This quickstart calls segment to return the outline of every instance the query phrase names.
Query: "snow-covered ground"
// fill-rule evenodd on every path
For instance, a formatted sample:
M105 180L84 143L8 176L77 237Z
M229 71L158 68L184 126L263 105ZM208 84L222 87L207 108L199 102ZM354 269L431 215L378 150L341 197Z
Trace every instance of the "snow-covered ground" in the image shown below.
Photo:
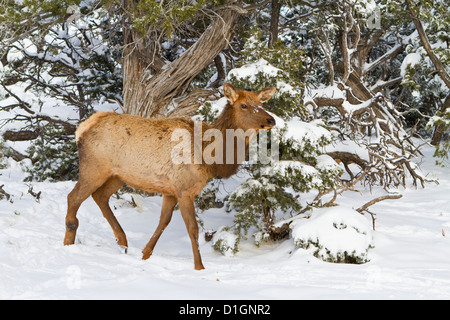
M295 248L293 239L257 248L250 242L242 244L240 252L235 257L226 257L213 250L210 242L205 242L202 231L200 246L203 260L206 270L194 271L191 245L179 211L175 211L172 221L160 239L151 258L146 261L141 260L141 252L157 225L161 202L161 197L136 198L137 207L132 207L125 197L121 199L112 198L111 203L117 217L128 236L129 246L128 254L121 253L115 242L111 229L91 198L81 206L78 216L80 222L76 245L62 246L65 227L66 196L74 186L73 182L51 183L22 183L24 175L15 161L0 172L0 186L13 197L0 201L0 299L265 299L450 299L450 167L442 168L434 166L431 148L427 148L422 170L439 179L439 185L428 184L425 189L409 188L401 191L403 199L382 201L370 208L376 215L376 230L373 234L374 248L369 251L370 262L359 265L326 263L313 257L309 251ZM215 229L232 221L232 216L218 208L200 215L207 229ZM379 195L381 191L360 193L347 192L337 201L343 206L356 208ZM31 185L33 194L41 193L38 201L29 191Z

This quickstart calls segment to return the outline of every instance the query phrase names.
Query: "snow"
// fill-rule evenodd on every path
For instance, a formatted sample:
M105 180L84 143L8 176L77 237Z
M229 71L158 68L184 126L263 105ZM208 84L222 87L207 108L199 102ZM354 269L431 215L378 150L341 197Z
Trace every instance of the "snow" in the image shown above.
M305 139L309 140L314 143L318 143L322 139L331 139L331 135L329 131L323 127L324 123L320 120L313 120L309 122L304 122L297 118L287 121L287 128L288 130L285 135L286 138L292 138L298 141Z
M238 68L233 69L228 73L228 77L231 78L235 77L238 79L248 79L249 82L255 82L257 74L262 73L268 77L276 77L281 70L269 64L266 60L261 58L254 63L250 63Z
M345 99L345 93L335 85L331 86L322 87L317 89L311 89L308 96L304 99L308 100L311 100L315 98L320 98L341 99Z
M355 141L351 140L335 140L330 144L326 146L325 147L325 152L329 153L332 152L346 152L354 154L356 154L359 158L368 162L370 161L368 150L363 146L356 143Z
M373 239L371 226L368 220L356 211L344 206L339 206L330 208L314 209L309 219L303 219L294 221L294 226L291 226L292 230L292 236L296 245L306 249L325 261L335 261L337 256L342 256L344 253L358 257L366 262L368 251L373 244Z
M404 59L401 65L401 69L400 73L403 78L405 77L407 68L410 67L414 68L414 67L420 63L421 59L421 54L419 53L414 52L407 55Z
M220 251L224 256L231 257L234 255L233 249L235 248L238 239L237 235L222 228L222 229L218 230L214 235L212 241L213 244L221 246Z
M325 171L331 171L336 170L341 167L339 167L339 166L334 159L329 156L325 154L324 154L317 156L316 161L317 159L317 164L316 166L318 170Z
M373 101L374 100L376 99L377 95L372 98L359 104L352 104L345 100L342 105L345 110L348 115L349 113L349 117L356 111L358 111L363 109L367 109Z
M108 224L91 197L82 205L78 214L80 225L75 246L62 246L67 196L75 182L43 183L23 183L24 175L19 164L11 161L5 169L0 170L0 184L12 198L0 200L0 299L450 299L450 289L450 168L434 167L433 148L424 148L426 156L421 170L431 173L429 178L439 177L439 185L428 184L425 189L406 188L399 191L404 195L401 199L376 203L370 210L376 214L376 231L367 230L371 217L358 215L353 209L384 193L376 188L361 193L347 192L338 198L339 207L327 209L329 217L312 214L310 219L297 218L295 225L310 234L325 232L330 225L325 222L337 219L344 219L365 227L374 247L368 250L368 263L356 265L327 263L314 257L310 251L296 248L293 238L273 244L263 244L257 249L252 240L241 241L239 253L229 258L213 250L211 242L204 241L205 230L215 230L224 225L230 225L233 217L223 209L211 209L200 215L204 223L200 236L200 249L206 270L194 271L191 244L178 210L156 246L152 257L146 261L141 260L141 252L157 225L162 201L160 197L140 198L138 209L130 204L130 196L112 197L111 206L129 239L128 254L121 253ZM369 238L346 234L335 239L340 243L354 241L353 246L364 247ZM232 179L226 181L224 187L231 191L236 182ZM32 187L32 193L42 192L37 200L28 190ZM298 236L299 228L292 235Z
M332 134L328 130L324 128L324 122L319 119L308 122L302 121L299 117L294 117L289 120L285 120L266 110L269 114L275 118L276 123L276 127L271 131L279 131L285 128L288 130L282 135L287 139L292 139L295 141L299 148L303 148L304 144L308 142L314 145L319 145L322 140L332 140Z

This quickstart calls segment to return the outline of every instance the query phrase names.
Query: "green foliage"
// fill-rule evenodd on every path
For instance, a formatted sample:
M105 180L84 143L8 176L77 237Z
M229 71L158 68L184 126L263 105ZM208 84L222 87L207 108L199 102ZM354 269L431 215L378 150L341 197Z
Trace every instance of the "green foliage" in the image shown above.
M312 251L313 255L317 258L322 260L326 262L337 263L357 264L361 264L366 263L370 261L367 256L367 251L365 255L358 254L356 251L349 252L345 251L341 251L334 253L325 247L318 241L314 241L310 239L306 241L300 239L296 241L295 245L300 248Z
M54 181L77 180L78 176L78 156L76 144L73 136L67 136L63 129L49 125L44 127L42 135L37 139L32 142L26 153L32 162L33 166L24 169L29 174L24 181L43 181L47 180Z
M279 40L271 46L268 46L268 42L264 39L261 31L254 27L241 52L242 56L241 65L255 62L261 59L265 59L271 64L282 70L279 75L283 81L288 82L299 87L303 85L301 78L303 74L303 63L305 59L305 50L297 48L290 44L287 44Z
M77 75L77 76L81 82L87 84L83 87L85 96L88 96L90 101L101 101L105 99L120 100L122 89L122 76L121 71L116 62L115 62L117 51L112 50L102 53L92 52L88 59L82 61L82 66L86 71Z
M449 159L450 149L450 142L448 141L443 141L438 144L437 144L435 152L433 156L437 158L436 163L436 165L442 166L443 167Z
M318 128L323 129L316 136L305 134L301 137L301 140L288 136L287 137L288 126L277 128L271 134L277 134L279 139L280 158L283 160L291 160L298 161L315 166L317 163L317 157L321 154L321 150L327 145L331 143L331 135L321 121L314 121L316 122L305 123L301 123L305 126L309 126L313 130Z
M75 12L84 11L86 7L78 7L80 0L54 1L46 1L42 2L28 0L20 3L26 13L31 12L41 17L43 21L33 18L29 25L20 22L16 25L13 19L8 20L12 32L10 36L15 40L14 33L30 32L24 40L19 38L9 47L2 47L0 38L0 56L3 56L1 50L6 49L5 62L1 69L0 84L7 86L13 85L19 82L25 83L28 91L33 93L38 101L45 100L50 96L70 106L74 106L79 109L80 119L84 119L87 114L93 111L93 105L107 101L121 100L122 82L121 70L118 62L121 57L121 53L117 46L113 45L115 41L120 41L118 32L115 28L113 19L104 11L90 11L80 15L74 24L66 20ZM44 21L50 25L44 28ZM23 30L28 26L30 30ZM25 15L22 20L26 21Z
M197 110L195 114L199 117L201 121L205 121L209 123L211 123L216 119L219 114L218 110L213 110L212 105L210 102L206 102L198 109Z
M443 135L444 139L437 144L435 152L433 156L437 158L436 161L436 165L443 166L448 163L450 151L450 145L449 134L448 130L450 129L450 108L448 108L444 114L438 111L435 116L431 118L427 125L428 129L430 129L433 127L440 127L444 133Z
M335 186L337 177L342 174L342 170L329 170L324 168L316 169L317 158L320 154L320 148L332 142L327 135L322 135L316 139L305 134L300 142L286 135L287 129L282 123L278 123L277 129L271 130L270 135L275 135L279 143L279 151L283 162L266 164L256 163L244 166L250 178L236 189L225 201L227 210L235 212L234 217L234 224L232 228L227 229L227 233L234 232L238 242L250 232L258 234L255 239L257 244L270 237L270 231L280 215L297 213L302 207L299 201L301 193L309 192L314 189L321 190L327 190ZM270 48L262 38L262 34L255 28L245 43L242 53L242 59L239 66L229 72L227 80L237 87L254 91L260 90L269 86L277 86L277 93L265 104L265 108L283 119L308 118L308 112L302 105L304 85L301 81L305 56L304 51L280 42ZM206 188L198 199L198 203L205 207L206 202L215 207L218 202L211 194L217 194L217 188ZM211 123L218 114L213 111L211 103L206 103L198 112L201 118ZM223 252L225 248L231 248L221 240L214 247ZM269 141L267 152L271 152L271 146ZM226 252L233 252L238 249L234 248Z
M34 22L39 22L44 24L51 24L55 20L62 22L63 18L69 15L67 10L71 6L78 6L82 0L25 0L21 1L9 0L5 0L0 7L0 24L9 24L12 29L23 30L31 25L26 19L30 19ZM38 20L45 17L47 20L44 22ZM45 31L45 27L40 30Z
M226 256L232 256L239 251L239 247L240 239L231 231L229 227L223 227L217 231L213 238L213 248L217 251L221 253Z
M4 169L7 167L7 163L6 158L10 156L11 155L11 151L10 150L1 139L0 141L0 169Z
M305 59L305 51L285 44L279 40L274 46L268 47L267 41L261 40L262 36L260 30L254 29L247 40L241 53L242 57L240 67L229 73L228 80L236 87L256 91L271 86L277 86L277 91L273 97L265 104L265 108L283 118L291 118L295 116L305 117L306 111L303 106L304 84L302 83L303 63Z
M222 4L223 1L217 0L199 0L194 2L189 0L175 1L171 0L167 1L151 0L143 0L136 3L134 12L132 12L133 21L133 25L143 36L147 35L150 27L158 28L159 30L163 30L169 39L173 37L176 31L182 23L186 23L194 18L199 10L210 4Z
M244 183L231 195L228 203L230 208L237 212L234 219L236 233L240 236L246 236L251 227L256 226L259 232L267 232L272 225L274 213L278 210L285 212L295 212L301 209L301 205L297 200L293 193L287 192L281 183L287 181L277 173L274 177L263 176L249 179Z
M213 183L211 187L204 190L201 194L201 196L197 196L195 199L195 207L202 212L212 208L220 208L224 206L224 202L223 200L218 198L217 196L218 194L219 188L217 183Z

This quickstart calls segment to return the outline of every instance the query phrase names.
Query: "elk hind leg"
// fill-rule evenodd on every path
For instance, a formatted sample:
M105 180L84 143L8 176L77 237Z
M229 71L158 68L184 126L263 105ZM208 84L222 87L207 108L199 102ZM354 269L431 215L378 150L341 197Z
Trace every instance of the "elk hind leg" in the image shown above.
M92 194L93 199L97 204L102 212L103 215L106 219L110 225L113 231L117 241L118 245L122 248L125 253L127 253L127 246L128 248L127 239L125 233L116 218L109 205L109 199L124 183L117 177L110 177L105 183Z

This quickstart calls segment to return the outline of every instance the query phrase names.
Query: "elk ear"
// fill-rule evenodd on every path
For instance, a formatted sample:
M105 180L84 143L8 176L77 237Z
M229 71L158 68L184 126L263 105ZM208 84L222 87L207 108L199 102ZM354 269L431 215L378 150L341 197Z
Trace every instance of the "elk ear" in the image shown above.
M229 102L233 104L235 102L236 102L239 96L236 90L232 85L228 83L224 83L224 95Z
M263 89L257 93L257 95L261 102L265 102L269 100L272 97L276 90L276 87L270 87Z

